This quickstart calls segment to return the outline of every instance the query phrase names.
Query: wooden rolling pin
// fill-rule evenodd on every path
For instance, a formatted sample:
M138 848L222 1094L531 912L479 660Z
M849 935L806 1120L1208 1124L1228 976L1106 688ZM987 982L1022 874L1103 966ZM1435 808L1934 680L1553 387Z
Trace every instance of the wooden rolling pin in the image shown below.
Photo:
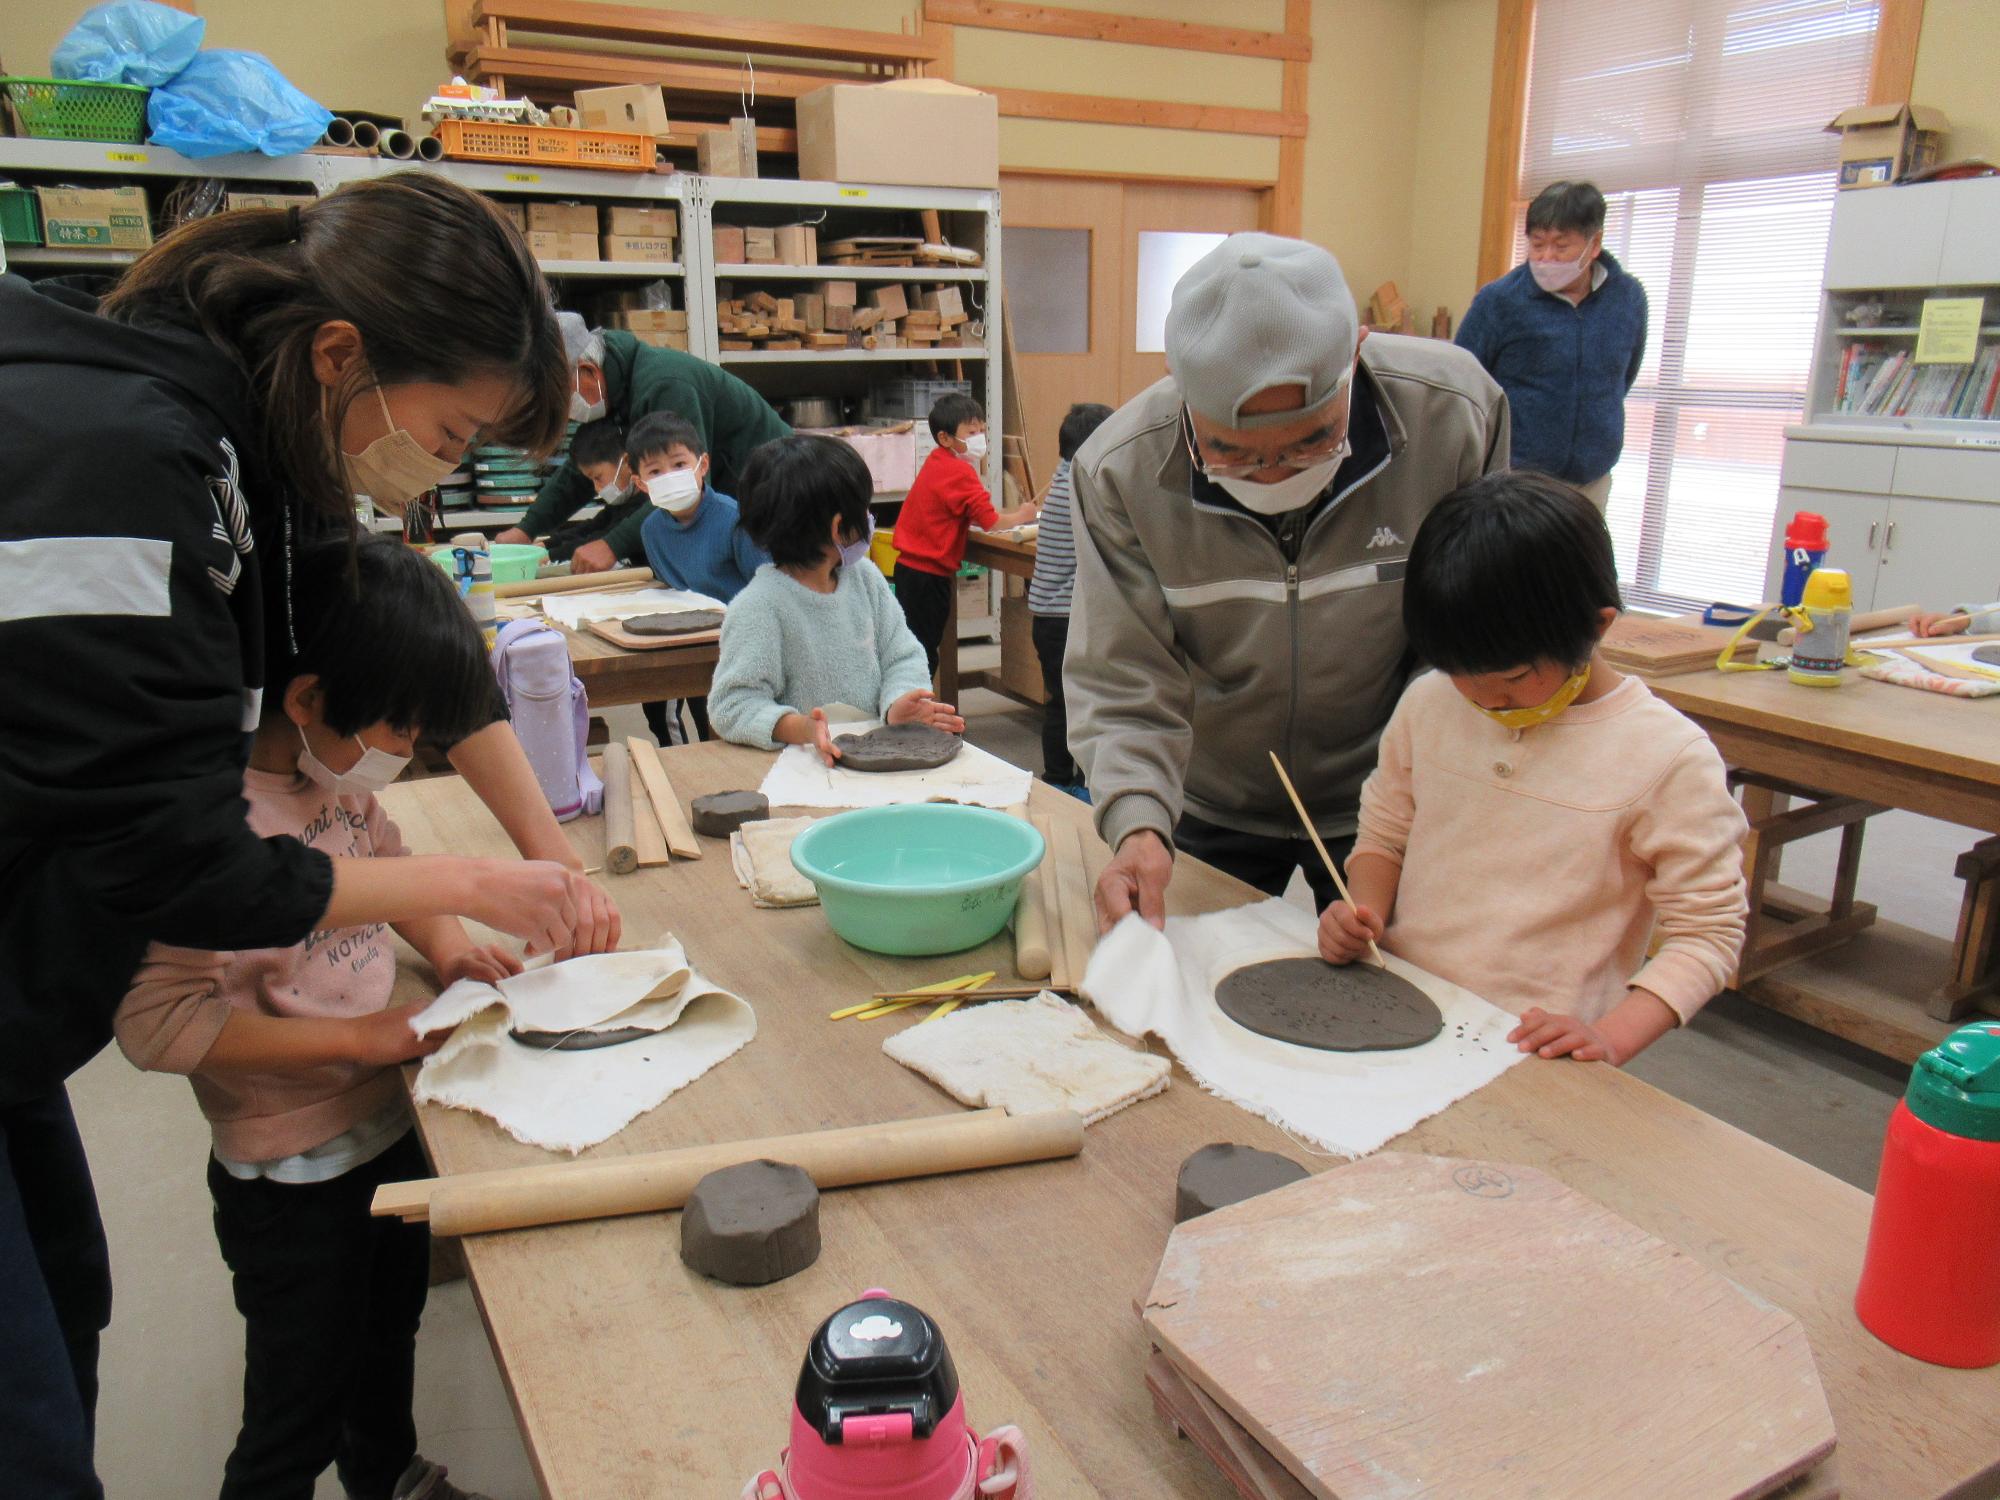
M624 568L558 578L527 580L498 584L494 589L495 599L545 595L549 593L582 591L652 581L654 576L650 568Z
M1042 862L1024 878L1014 920L1017 972L1022 979L1037 981L1047 979L1051 973L1051 957L1043 872L1048 868L1050 855L1045 842L1045 853ZM1013 816L1032 823L1024 803L1009 810Z
M680 1208L702 1176L720 1168L765 1158L799 1165L823 1189L1075 1156L1082 1148L1084 1125L1075 1111L1056 1110L1015 1117L996 1109L754 1140L706 1145L650 1154L475 1173L411 1183L390 1183L378 1189L371 1210L375 1216L399 1215L413 1221L426 1218L434 1234L468 1234Z
M1852 615L1849 624L1850 638L1871 631L1908 624L1918 611L1915 604L1871 611ZM1796 642L1796 627L1787 626L1778 633L1777 644L1788 647Z
M612 743L605 746L602 759L603 771L606 851L605 864L610 873L629 874L639 868L629 751L624 744Z

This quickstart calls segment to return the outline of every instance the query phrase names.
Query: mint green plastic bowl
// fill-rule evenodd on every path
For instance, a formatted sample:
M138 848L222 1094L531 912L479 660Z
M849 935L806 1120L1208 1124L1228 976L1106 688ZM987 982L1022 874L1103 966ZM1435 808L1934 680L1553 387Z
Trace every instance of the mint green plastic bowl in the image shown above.
M1015 910L1023 878L1043 860L1044 839L1029 823L990 809L947 804L918 804L854 810L821 820L797 836L792 847L793 866L815 884L828 921L836 933L859 948L897 956L939 955L976 946L999 934Z
M495 583L532 581L537 577L540 565L548 559L547 549L539 544L503 544L493 543L486 548L490 556L492 577ZM449 573L453 571L455 546L440 546L431 551L431 558Z

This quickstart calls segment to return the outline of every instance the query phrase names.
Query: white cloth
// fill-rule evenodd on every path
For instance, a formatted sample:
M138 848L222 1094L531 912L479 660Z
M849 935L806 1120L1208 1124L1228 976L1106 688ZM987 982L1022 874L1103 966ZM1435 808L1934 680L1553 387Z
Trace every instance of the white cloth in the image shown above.
M1132 1036L1158 1035L1204 1088L1330 1151L1352 1157L1364 1155L1502 1074L1523 1056L1504 1039L1518 1020L1467 991L1387 955L1388 968L1418 985L1440 1009L1444 1029L1431 1042L1400 1051L1330 1052L1283 1043L1249 1031L1222 1014L1213 996L1224 976L1251 963L1316 953L1316 922L1310 913L1279 898L1220 913L1167 920L1165 935L1130 915L1096 946L1081 987L1108 1022Z
M769 908L784 908L818 905L817 888L791 863L792 840L815 820L807 817L794 818L757 820L744 825L730 835L732 867L740 886L749 891L755 906Z
M703 610L726 611L725 603L695 591L648 586L631 590L585 590L545 594L541 600L541 609L546 618L574 630L580 629L586 620L624 620L638 615Z
M668 936L653 950L584 956L512 976L493 985L462 979L411 1021L419 1035L456 1028L449 1040L423 1063L412 1092L414 1101L483 1112L523 1143L574 1153L601 1142L751 1041L757 1028L749 1003L709 983L688 966L681 945ZM514 1029L561 1032L642 1027L659 1036L591 1050L566 1051L516 1042L509 1033Z
M1013 1114L1071 1108L1089 1125L1168 1087L1171 1067L1167 1058L1127 1047L1105 1035L1084 1011L1046 991L1029 1000L969 1002L964 1007L934 1022L921 1022L886 1038L882 1048L889 1057L930 1079L960 1102L975 1107L1003 1106Z
M930 771L860 772L826 766L813 746L789 745L781 752L759 788L773 806L856 808L930 802L950 802L1005 809L1028 800L1032 774L968 743L949 764ZM833 734L861 733L878 726L880 720L829 723Z

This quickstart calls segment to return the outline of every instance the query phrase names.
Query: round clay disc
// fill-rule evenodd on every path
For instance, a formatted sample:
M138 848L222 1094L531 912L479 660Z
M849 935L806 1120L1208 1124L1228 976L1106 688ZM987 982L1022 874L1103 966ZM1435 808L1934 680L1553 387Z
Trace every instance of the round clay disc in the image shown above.
M1250 1030L1283 1042L1332 1051L1394 1050L1421 1045L1440 1033L1444 1021L1436 1005L1414 984L1369 962L1335 966L1313 957L1274 960L1251 965L1227 975L1216 988L1217 1002L1225 1015Z
M950 762L963 748L963 737L917 723L881 727L859 735L839 735L833 742L841 752L840 767L862 772L887 772L934 769Z
M1217 1143L1203 1147L1185 1159L1178 1173L1175 1222L1181 1222L1294 1182L1310 1175L1305 1168L1283 1156L1235 1144Z
M695 834L724 839L748 822L766 820L769 815L769 800L761 793L753 791L730 791L694 797L691 804L691 825Z
M720 1169L701 1178L686 1201L681 1218L681 1257L687 1265L706 1276L735 1285L762 1285L785 1278L812 1265L820 1252L819 1193L811 1177L797 1166L760 1159Z
M721 612L710 610L687 610L674 612L637 615L619 623L627 633L638 636L667 637L708 631L718 629L724 620Z
M2000 666L2000 644L1988 644L1976 647L1972 653L1972 658L1975 662L1995 666Z
M517 1028L510 1029L510 1035L517 1043L540 1050L588 1050L619 1045L647 1037L656 1037L660 1035L658 1030L636 1027L622 1027L597 1030L580 1030L565 1032L540 1031Z

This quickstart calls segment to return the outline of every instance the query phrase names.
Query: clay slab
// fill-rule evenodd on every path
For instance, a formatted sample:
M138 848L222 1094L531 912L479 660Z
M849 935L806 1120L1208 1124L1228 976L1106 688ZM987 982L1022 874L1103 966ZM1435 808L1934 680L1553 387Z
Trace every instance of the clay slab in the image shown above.
M769 816L769 801L763 794L753 791L730 791L694 797L691 804L691 826L695 833L709 837L726 838L747 823L766 820Z
M724 619L722 612L710 610L681 611L640 615L618 622L625 631L635 636L666 637L703 632L719 629Z
M573 1051L590 1050L618 1045L648 1037L659 1037L660 1030L640 1027L619 1027L594 1030L585 1029L557 1032L511 1028L509 1034L516 1043L539 1050Z
M887 772L936 769L952 761L963 747L963 737L924 725L905 724L881 727L859 735L839 735L833 742L841 752L840 767L857 772Z
M1331 1051L1394 1050L1422 1045L1438 1035L1444 1023L1438 1007L1416 985L1373 964L1361 962L1336 967L1313 956L1273 960L1247 966L1226 976L1216 988L1216 1000L1223 1013L1245 1028L1280 1041Z

